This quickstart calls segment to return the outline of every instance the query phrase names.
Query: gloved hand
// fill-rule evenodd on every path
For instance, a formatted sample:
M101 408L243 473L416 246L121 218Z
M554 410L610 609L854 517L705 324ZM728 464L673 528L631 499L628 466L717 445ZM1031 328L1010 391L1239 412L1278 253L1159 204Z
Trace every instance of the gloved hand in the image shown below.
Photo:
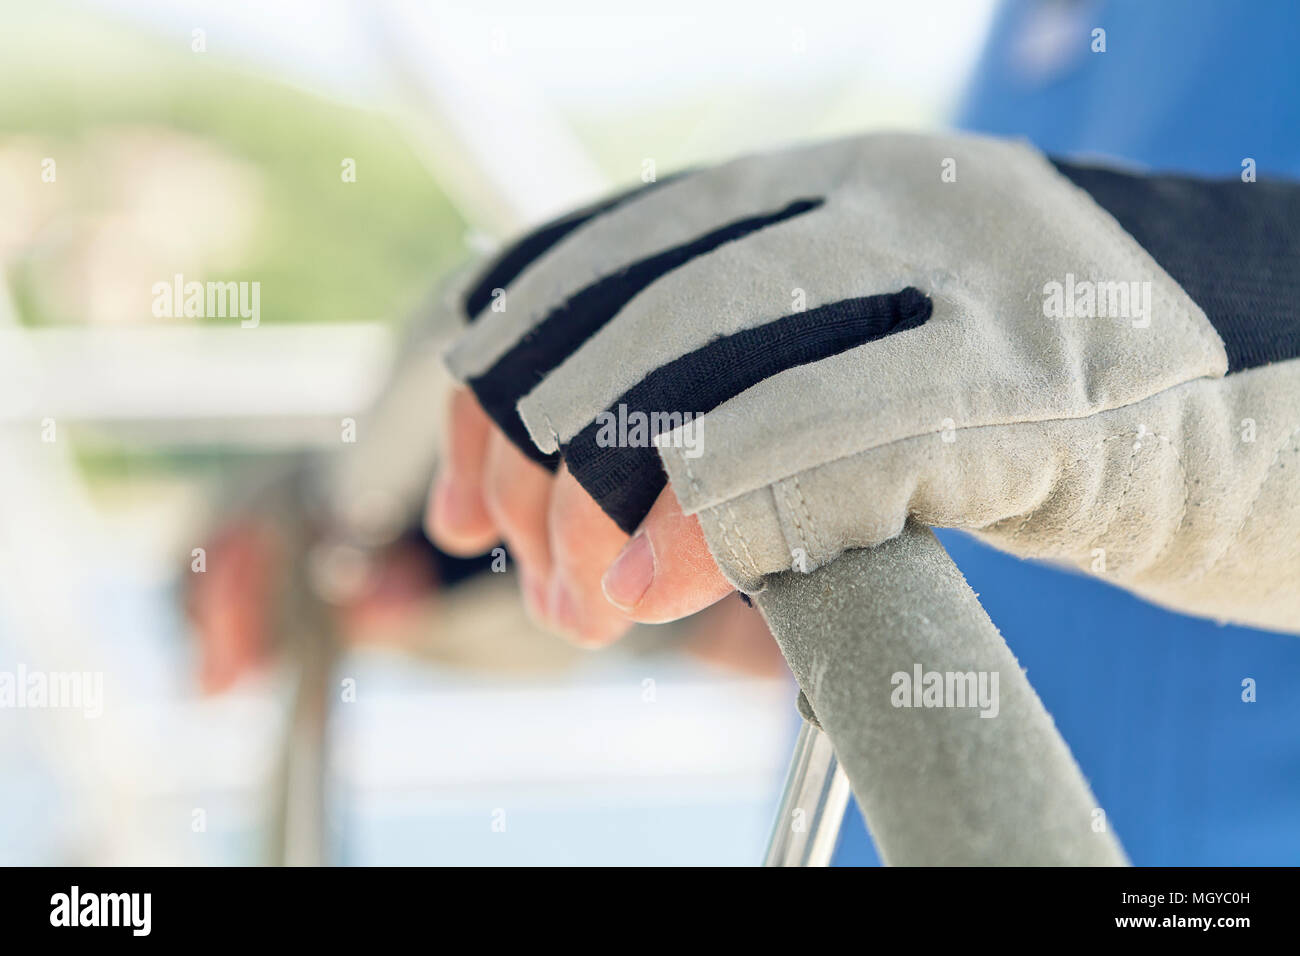
M667 181L543 228L498 259L464 300L473 322L448 354L448 363L504 432L538 461L553 464L558 453L574 477L625 531L633 531L668 480L685 513L697 515L715 561L735 587L753 593L773 571L816 568L848 548L873 546L899 533L908 514L934 526L961 527L1018 556L1062 559L1176 609L1283 630L1300 626L1300 262L1296 186L1140 177L1055 164L1024 144L952 136L874 135L746 158Z

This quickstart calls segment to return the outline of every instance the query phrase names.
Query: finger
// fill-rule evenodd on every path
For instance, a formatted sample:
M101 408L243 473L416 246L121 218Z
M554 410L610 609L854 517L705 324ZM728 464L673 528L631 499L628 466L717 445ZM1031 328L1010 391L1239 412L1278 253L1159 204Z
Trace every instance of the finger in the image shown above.
M728 204L747 208L751 201L744 188L717 174L706 171L696 176L664 177L542 229L543 242L535 242L531 236L507 252L501 259L515 264L499 274L494 266L467 298L467 310L479 310L446 356L448 367L461 381L480 377L535 328L541 320L597 278L617 273L630 263L687 240L710 227L725 213L715 212L705 200L722 204L719 193L726 193ZM663 206L653 202L661 194L674 196ZM577 242L581 246L576 252L569 249ZM685 193L679 192L687 183L692 183Z
M685 263L811 208L808 199L790 199L790 175L773 176L771 163L742 160L723 169L706 171L661 184L648 194L641 193L585 224L535 262L463 334L446 357L450 370L473 387L485 410L501 428L531 455L530 432L540 461L557 452L540 414L532 415L532 432L515 411L521 398L639 295Z
M552 625L566 637L584 646L600 646L613 642L629 628L631 622L605 599L600 584L604 571L627 541L627 537L563 466L556 476L551 497L548 525L552 563L549 599Z
M218 693L229 688L265 661L269 655L271 640L270 622L274 587L275 542L268 529L249 522L239 522L224 530L210 548L208 572L199 576L191 597L190 613L199 641L199 682L204 693Z
M468 389L461 388L454 393L450 401L448 437L442 469L433 489L427 512L426 528L431 539L446 552L459 555L480 554L500 539L483 497L482 486L489 438L493 430L491 422Z
M519 567L528 610L541 621L548 616L546 587L551 571L551 558L548 534L548 509L555 479L551 473L527 457L502 434L495 429L489 442L483 487L487 510Z
M693 515L684 515L673 489L666 489L659 496L641 526L603 576L602 585L607 599L633 620L648 623L660 623L680 619L708 607L735 590L723 575L709 551L698 518Z
M827 254L827 236L842 234L842 212L824 205L819 198L790 198L683 246L695 252L644 289L619 274L605 281L616 288L599 297L599 308L578 314L566 309L537 334L547 333L547 347L559 350L566 359L540 378L525 379L507 362L504 369L510 381L530 386L507 394L531 437L544 452L570 443L601 412L614 406L638 385L680 357L744 330L756 328L788 315L792 310L791 288L802 286ZM807 294L814 304L857 294L862 278L850 270L823 278ZM768 348L728 357L725 369L740 374L746 360L766 354ZM711 397L712 379L703 378L689 385L711 387L690 395L694 403ZM668 397L680 399L684 383L678 381ZM708 412L710 403L675 410ZM535 350L518 350L520 359L533 359ZM673 411L673 404L659 404L654 410ZM664 327L674 330L672 337L658 334Z

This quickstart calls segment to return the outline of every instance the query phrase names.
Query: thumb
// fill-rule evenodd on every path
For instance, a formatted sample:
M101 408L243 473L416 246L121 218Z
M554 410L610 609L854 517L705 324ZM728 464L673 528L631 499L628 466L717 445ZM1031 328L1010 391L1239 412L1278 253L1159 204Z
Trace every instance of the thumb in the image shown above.
M606 598L633 620L645 623L662 623L686 617L709 606L735 590L718 568L709 551L698 517L684 515L672 489L667 487L660 495L639 528L604 574L602 585Z

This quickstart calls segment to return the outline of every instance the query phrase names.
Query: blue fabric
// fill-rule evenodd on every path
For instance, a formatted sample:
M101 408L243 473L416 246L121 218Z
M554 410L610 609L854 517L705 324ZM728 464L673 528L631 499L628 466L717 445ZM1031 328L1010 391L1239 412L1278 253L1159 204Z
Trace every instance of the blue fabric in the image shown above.
M939 534L1006 638L1073 751L1132 860L1137 865L1296 865L1300 857L1300 639L1189 618L1159 609L1097 580L1010 558L953 531ZM963 128L1028 138L1046 151L1068 157L1110 157L1153 169L1221 176L1239 175L1243 158L1254 158L1260 175L1300 175L1300 82L1297 78L1300 2L1259 0L1246 5L1202 0L1055 3L1014 0L1001 8L959 122ZM871 865L879 862L855 809L845 824L836 865ZM1030 35L1064 37L1062 56L1043 59L1028 53ZM1106 29L1106 53L1090 52L1094 27ZM1256 681L1256 703L1242 702L1243 679Z
M1261 174L1300 175L1300 81L1297 77L1300 7L1294 0L1255 0L1245 5L1227 0L1159 0L1055 3L1044 0L1012 0L1001 8L957 122L962 127L1001 135L1024 136L1046 151L1056 154L1115 157L1153 169L1222 176L1239 175L1243 158L1255 158ZM1034 34L1070 36L1054 66L1037 66L1025 52ZM1091 30L1105 29L1106 52L1091 53Z

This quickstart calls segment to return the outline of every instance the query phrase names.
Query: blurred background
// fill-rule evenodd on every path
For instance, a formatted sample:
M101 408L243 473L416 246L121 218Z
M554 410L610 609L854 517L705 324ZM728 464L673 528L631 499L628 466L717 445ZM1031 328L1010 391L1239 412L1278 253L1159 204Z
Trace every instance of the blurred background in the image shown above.
M458 562L434 551L418 530L448 387L437 356L458 323L445 303L449 284L521 229L642 178L794 141L880 128L960 126L1032 138L1047 149L1217 175L1237 175L1243 155L1258 158L1261 174L1300 172L1300 102L1293 79L1298 8L1268 0L1241 17L1231 3L1077 0L747 3L664 2L622 13L605 3L187 2L176 0L0 1L0 863L751 864L760 861L797 727L793 684L748 610L732 599L683 624L642 630L600 655L573 650L528 624L505 554ZM1018 654L1137 863L1293 863L1299 860L1300 660L1295 640L1180 618L1091 580L998 555L954 533L942 537ZM59 708L4 696L4 676L77 674L103 695ZM189 282L229 284L246 311L184 307ZM839 862L876 861L856 816L843 837ZM1257 707L1239 701L1244 676L1262 680ZM1110 46L1096 57L1094 29L1102 23Z
M766 648L727 655L729 607L701 625L647 630L602 655L574 651L529 626L507 569L443 559L414 534L441 427L438 348L453 330L439 309L440 283L524 227L641 177L647 159L662 173L756 148L878 125L937 125L951 109L987 26L988 2L775 5L670 3L623 15L603 3L571 3L542 14L534 3L252 3L105 0L28 4L3 0L0 16L0 671L102 674L102 709L0 708L0 863L755 863L761 856L794 734L793 687ZM158 306L156 283L258 283L260 315L192 315Z

